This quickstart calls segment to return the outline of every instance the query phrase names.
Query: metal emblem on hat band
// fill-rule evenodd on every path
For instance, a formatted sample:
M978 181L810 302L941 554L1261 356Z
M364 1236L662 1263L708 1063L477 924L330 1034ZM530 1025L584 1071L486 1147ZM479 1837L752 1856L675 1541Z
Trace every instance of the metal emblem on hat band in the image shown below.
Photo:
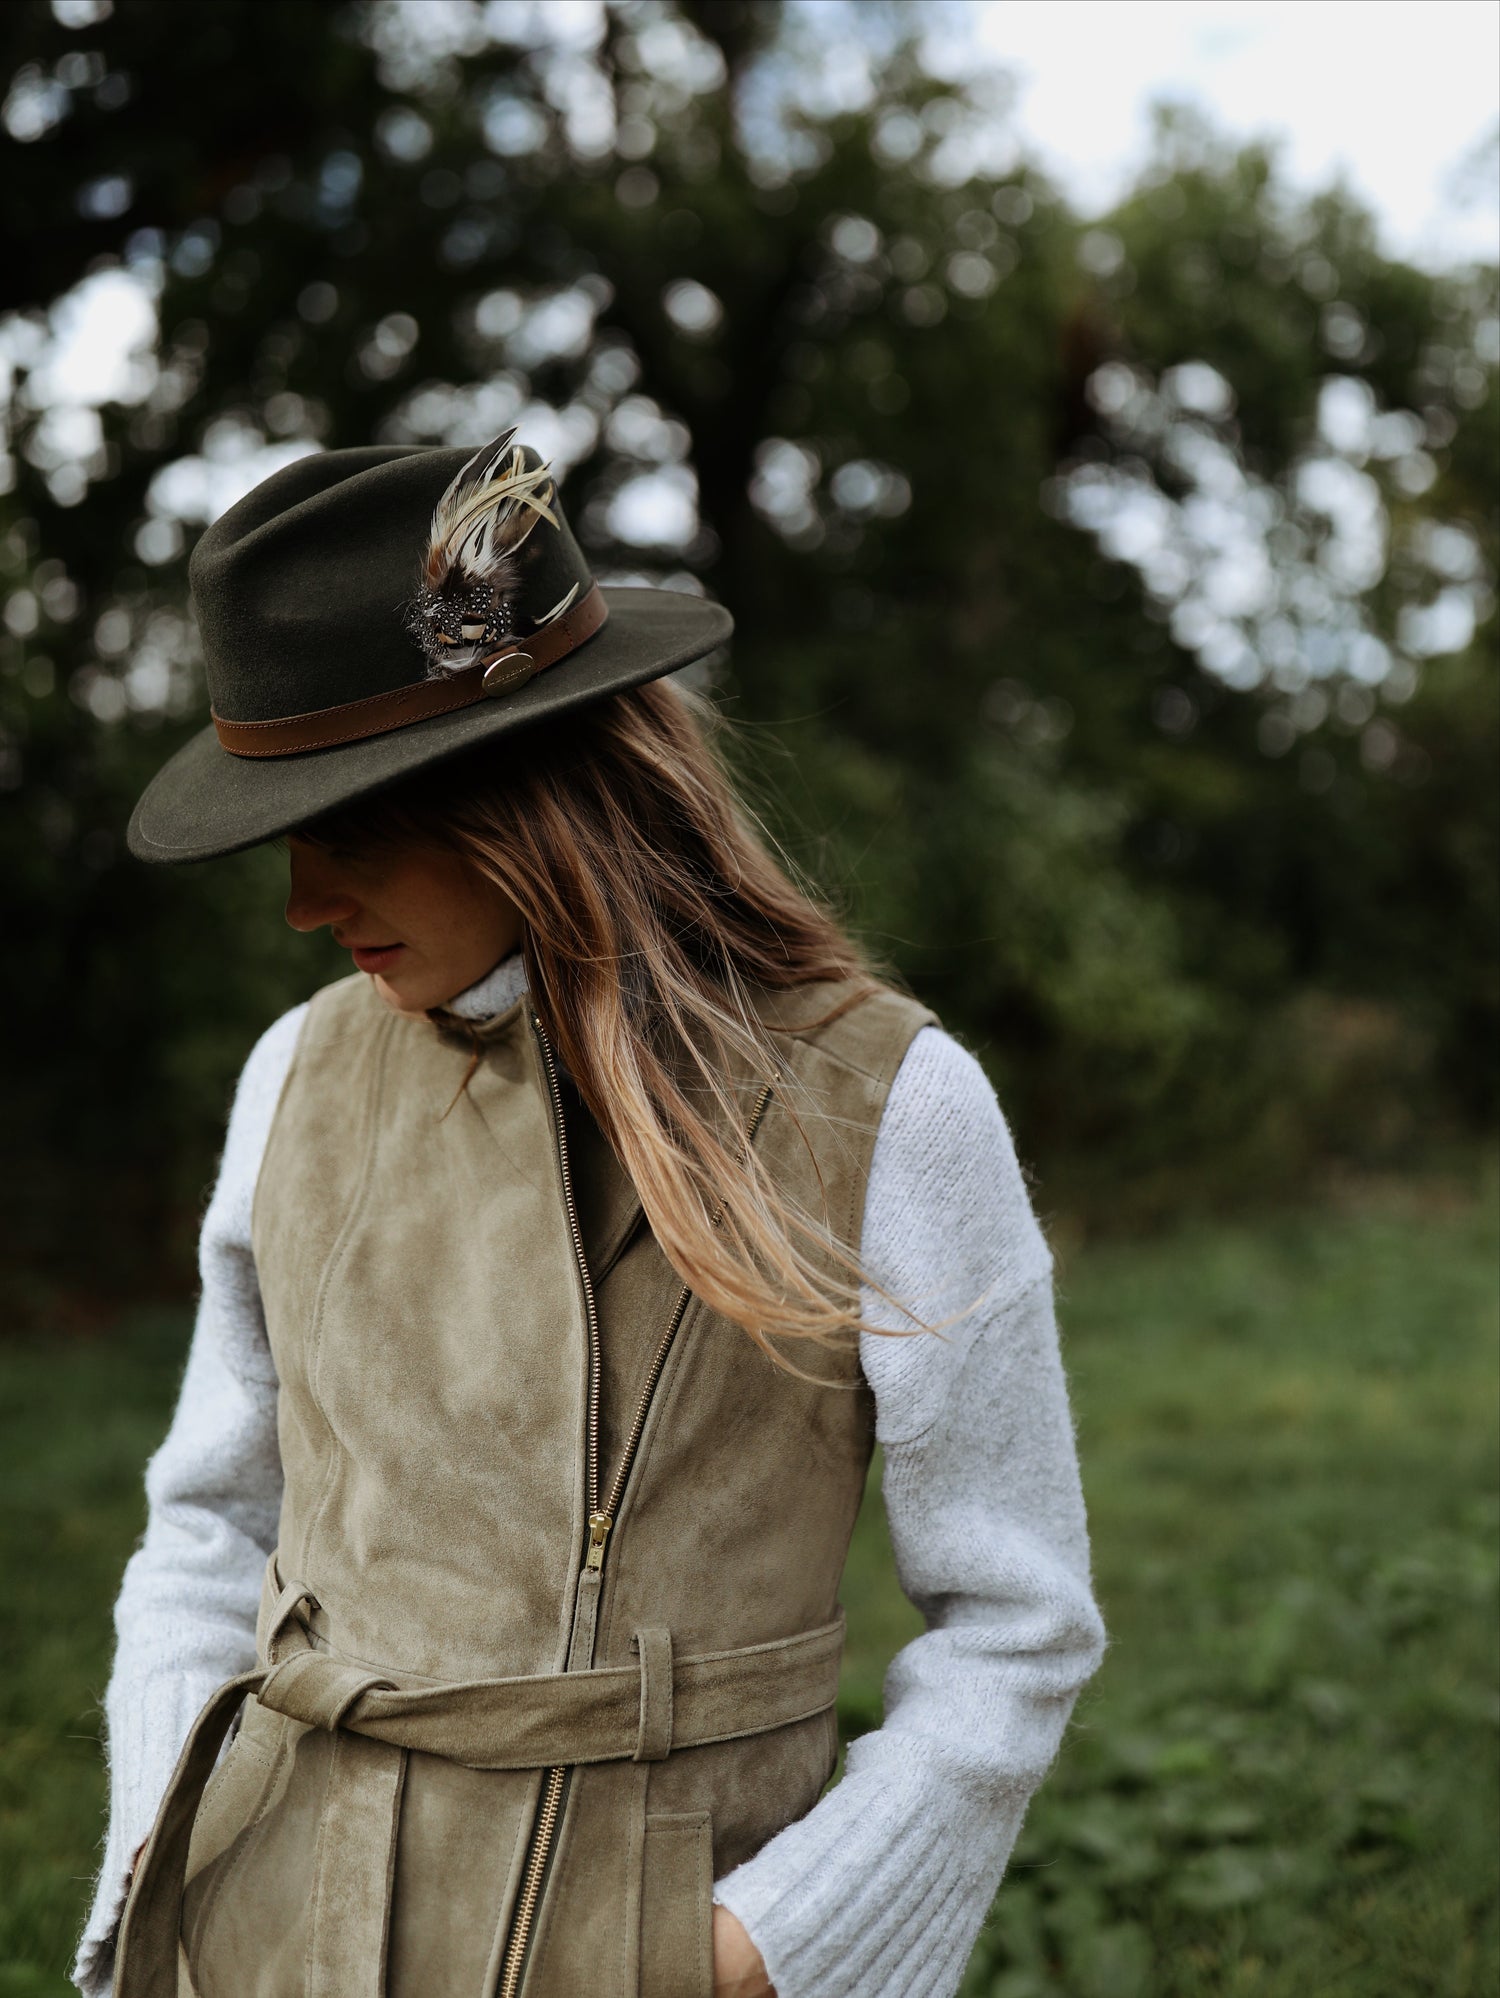
M485 694L492 697L507 692L529 680L537 670L533 655L520 651L512 651L501 654L484 668L481 685Z

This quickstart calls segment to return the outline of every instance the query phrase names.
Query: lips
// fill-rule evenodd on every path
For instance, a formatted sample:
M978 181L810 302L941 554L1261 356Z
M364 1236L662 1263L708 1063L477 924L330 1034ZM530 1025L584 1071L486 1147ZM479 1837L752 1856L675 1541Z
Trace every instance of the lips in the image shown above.
M377 946L351 946L351 953L355 965L361 972L375 974L388 970L396 963L405 947L401 942Z

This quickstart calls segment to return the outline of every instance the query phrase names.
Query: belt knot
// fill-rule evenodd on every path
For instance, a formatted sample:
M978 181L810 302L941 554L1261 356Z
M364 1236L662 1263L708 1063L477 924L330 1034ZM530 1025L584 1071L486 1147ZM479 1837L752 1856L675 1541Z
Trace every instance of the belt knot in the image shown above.
M347 1723L365 1695L374 1690L394 1691L394 1681L341 1662L323 1653L311 1650L293 1655L271 1668L255 1696L261 1705L301 1723L333 1732Z

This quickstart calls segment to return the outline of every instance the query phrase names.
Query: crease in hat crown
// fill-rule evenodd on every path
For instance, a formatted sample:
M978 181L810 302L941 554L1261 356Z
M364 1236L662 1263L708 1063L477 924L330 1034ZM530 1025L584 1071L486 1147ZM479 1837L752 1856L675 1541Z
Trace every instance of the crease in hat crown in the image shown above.
M523 670L492 672L485 693L505 692L533 670L523 651L526 640L546 631L545 661L563 656L590 638L605 614L587 563L571 531L549 465L511 429L473 453L423 447L363 447L309 455L274 473L209 528L195 548L189 569L213 717L231 725L265 726L451 680L494 662L519 661Z

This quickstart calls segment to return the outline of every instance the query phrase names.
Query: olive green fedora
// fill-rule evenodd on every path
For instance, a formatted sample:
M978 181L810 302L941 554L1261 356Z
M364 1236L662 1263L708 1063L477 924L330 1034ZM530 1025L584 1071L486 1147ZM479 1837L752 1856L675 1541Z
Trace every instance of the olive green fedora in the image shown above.
M702 657L728 639L733 622L723 607L696 596L657 588L598 586L572 534L547 464L510 431L475 453L418 447L367 447L312 454L278 470L210 526L193 549L189 578L203 649L212 720L164 764L137 801L126 836L133 855L158 864L201 860L256 845L482 742L646 682Z

